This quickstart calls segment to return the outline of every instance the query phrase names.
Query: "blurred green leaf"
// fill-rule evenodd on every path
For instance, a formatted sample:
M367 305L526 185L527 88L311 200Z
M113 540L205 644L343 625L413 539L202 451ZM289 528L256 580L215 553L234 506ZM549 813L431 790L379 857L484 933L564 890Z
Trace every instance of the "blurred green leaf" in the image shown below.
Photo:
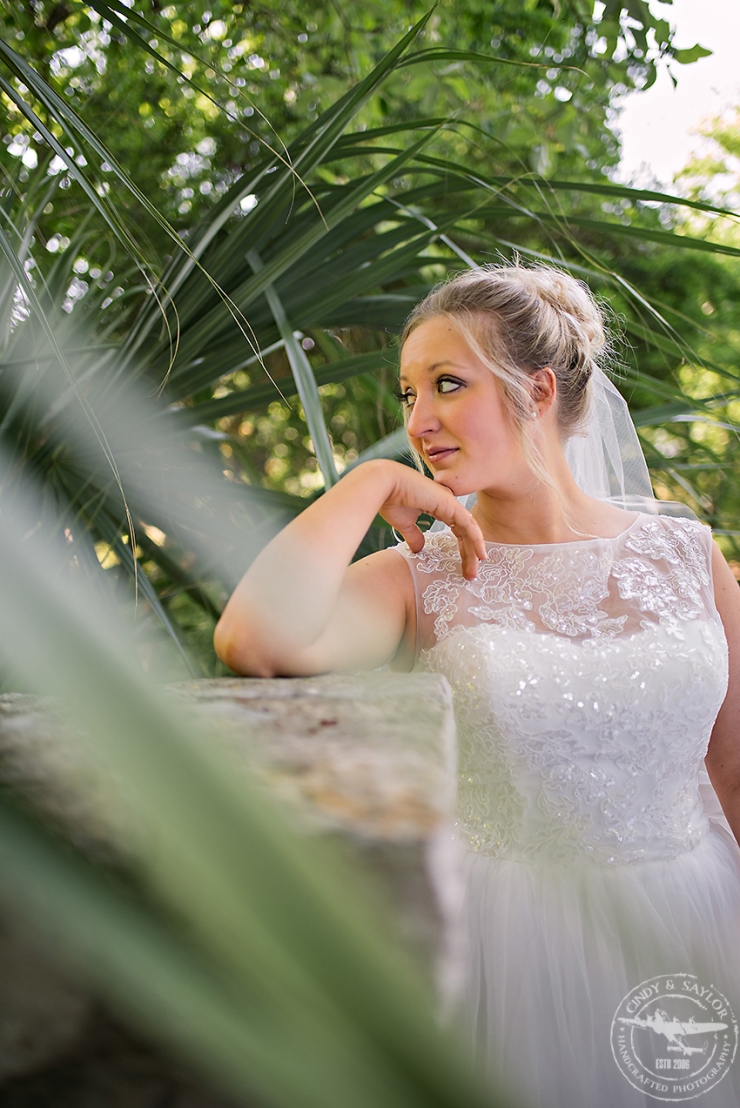
M675 49L673 54L674 59L681 64L689 64L695 62L701 58L711 56L712 51L697 44L692 47L687 49Z

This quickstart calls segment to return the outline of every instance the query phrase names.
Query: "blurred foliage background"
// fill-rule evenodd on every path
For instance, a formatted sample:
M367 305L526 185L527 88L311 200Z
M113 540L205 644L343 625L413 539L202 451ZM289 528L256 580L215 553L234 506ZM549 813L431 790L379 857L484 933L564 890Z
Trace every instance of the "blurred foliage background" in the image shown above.
M0 3L0 363L0 571L5 633L0 645L2 688L53 693L89 763L115 779L136 831L120 869L103 868L27 810L7 782L0 787L0 875L5 903L60 943L99 989L143 1028L189 1055L233 1094L291 1108L393 1105L448 1108L485 1103L450 1041L433 1024L434 1001L336 856L291 835L257 792L238 786L154 684L222 673L210 640L221 605L251 558L280 526L364 457L407 457L395 384L396 338L411 307L433 283L466 266L507 257L553 261L589 281L608 309L616 338L614 371L632 407L659 496L683 500L711 525L740 569L740 476L733 461L738 428L740 247L735 210L740 128L731 118L715 126L716 158L686 167L674 197L616 184L615 97L647 86L663 64L675 75L704 52L698 43L681 49L642 0L515 0L424 3L369 0L359 9L338 3L161 3L151 0ZM363 541L360 555L394 540L378 521Z
M737 560L739 485L732 463L737 420L739 243L732 205L710 180L728 180L719 163L692 167L677 198L613 184L620 148L613 132L615 96L649 86L661 64L674 74L704 53L700 45L677 49L668 26L638 0L593 5L589 0L542 0L424 4L398 0L369 0L360 11L332 2L162 4L152 0L84 4L32 1L0 5L3 62L2 209L6 239L3 312L2 443L9 457L4 495L29 474L44 490L43 528L65 536L70 571L111 577L134 622L142 666L162 679L223 673L211 649L212 628L236 574L208 559L208 505L198 504L202 520L149 503L130 472L126 485L101 439L75 443L70 412L115 413L135 381L145 390L153 441L207 457L227 491L234 554L244 540L241 568L274 530L358 460L378 454L403 458L403 435L394 384L397 334L410 308L432 283L466 265L514 256L553 260L588 280L605 301L619 339L615 368L640 430L659 496L685 500L719 533L728 555ZM367 535L361 554L391 541L380 523ZM726 125L717 142L730 155L735 131ZM115 448L131 454L131 426ZM404 49L391 53L420 19Z
M163 66L154 55L132 55L131 44L123 30L106 24L96 7L39 1L4 5L3 35L43 76L52 79L121 162L135 172L137 183L176 226L189 227L259 157L262 142L289 141L366 74L432 5L401 0L371 0L358 12L332 2L269 4L215 2L208 5L147 2L125 5L152 21L144 40L174 67ZM606 121L614 95L651 84L658 64L674 56L667 23L650 16L644 3L608 4L597 22L590 0L564 0L563 4L477 0L461 5L442 0L434 9L418 45L495 55L499 63L439 58L431 65L395 74L356 116L355 129L407 122L423 117L459 115L468 118L499 143L498 162L519 168L520 161L539 172L587 171L597 176L618 161L618 145ZM203 92L182 83L181 73L195 80ZM677 52L683 61L701 54L700 50ZM469 159L476 156L475 146L459 146ZM490 169L490 150L479 152ZM449 151L450 135L446 135L440 149Z

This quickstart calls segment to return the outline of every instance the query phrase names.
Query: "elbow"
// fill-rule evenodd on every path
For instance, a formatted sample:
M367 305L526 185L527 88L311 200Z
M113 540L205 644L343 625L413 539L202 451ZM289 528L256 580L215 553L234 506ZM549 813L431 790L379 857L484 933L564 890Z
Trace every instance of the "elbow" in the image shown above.
M222 616L215 628L213 638L213 644L216 655L223 664L237 673L241 672L238 662L236 646L232 632Z
M280 675L255 642L250 642L244 634L237 635L235 629L222 617L217 624L213 636L214 649L219 659L230 669L241 676L271 678Z

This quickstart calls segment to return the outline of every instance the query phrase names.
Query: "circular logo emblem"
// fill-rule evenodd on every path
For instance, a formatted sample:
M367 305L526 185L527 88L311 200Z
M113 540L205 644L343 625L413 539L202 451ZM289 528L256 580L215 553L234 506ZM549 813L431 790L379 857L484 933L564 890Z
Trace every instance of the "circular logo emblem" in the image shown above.
M700 1097L722 1080L734 1059L738 1043L738 1025L727 999L712 985L702 983L693 975L680 973L655 977L638 985L621 1002L612 1021L611 1044L614 1059L627 1080L637 1089L658 1100L679 1101Z

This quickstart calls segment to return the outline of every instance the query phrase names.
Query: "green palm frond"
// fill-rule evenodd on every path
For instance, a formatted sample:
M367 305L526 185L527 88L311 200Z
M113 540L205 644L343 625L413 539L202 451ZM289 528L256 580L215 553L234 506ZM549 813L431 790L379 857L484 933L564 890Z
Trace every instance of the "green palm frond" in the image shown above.
M5 173L0 188L0 490L5 672L59 696L78 736L93 736L90 758L109 758L140 821L131 881L119 882L68 849L3 793L0 801L2 888L31 921L51 913L73 959L86 960L92 979L119 1005L168 1041L192 1052L231 1090L295 1108L458 1107L480 1104L479 1091L430 1018L431 1002L398 947L381 948L365 898L329 850L296 842L256 792L239 793L203 742L136 672L142 640L157 625L166 676L220 672L210 651L202 649L228 591L270 536L350 466L379 455L411 461L392 385L396 337L412 307L434 282L455 270L514 254L567 267L610 298L634 353L619 371L659 492L684 497L730 541L740 505L740 479L728 459L738 431L737 385L740 357L729 341L717 352L710 322L643 288L650 259L731 266L740 251L731 240L702 238L680 213L735 216L711 204L605 182L546 179L500 156L504 147L468 120L433 117L351 132L360 111L397 71L434 60L475 60L470 52L419 50L420 21L369 73L284 148L276 138L199 223L180 236L85 122L7 43L0 44L0 87L47 143L48 155L26 179ZM78 200L77 227L65 250L49 253L45 210L62 184L49 172L52 155L60 159ZM149 41L150 22L118 0L90 3L137 49L171 64ZM147 243L150 223L172 244L172 258L160 262ZM388 532L378 525L364 538L360 555L386 543ZM470 142L471 165L459 154L459 141ZM290 476L270 476L277 461Z
M235 182L157 276L129 229L124 209L66 151L63 160L87 207L77 240L55 259L44 258L31 244L48 194L57 186L42 164L24 188L9 184L2 196L5 224L4 319L3 446L21 467L42 476L56 511L55 526L86 542L85 566L95 572L94 547L114 552L115 575L138 576L142 606L155 613L178 650L188 651L188 636L178 625L178 605L210 626L237 571L209 559L206 536L215 516L203 506L152 506L134 477L115 492L119 447L105 461L105 442L77 447L69 412L81 405L93 425L101 408L126 410L126 393L136 380L150 391L148 425L163 439L210 458L226 491L224 511L251 537L246 545L234 532L225 544L243 559L323 487L312 481L303 496L264 480L261 467L278 430L260 447L256 427L269 425L274 404L304 453L290 446L287 457L316 457L326 486L345 465L401 442L401 419L392 399L393 341L410 309L434 280L451 271L514 252L566 266L615 300L626 338L661 361L649 370L629 364L622 372L656 477L672 494L687 487L670 476L679 465L713 464L703 477L698 509L712 522L730 528L712 488L721 454L706 436L692 437L687 415L722 434L737 434L730 400L686 390L677 374L684 362L734 381L739 365L709 356L706 327L661 307L641 290L632 260L647 250L735 258L737 247L688 234L675 215L673 227L659 222L646 204L732 216L713 205L605 182L545 180L525 166L513 173L484 172L440 151L443 136L474 135L478 145L490 140L466 120L422 119L348 134L356 114L399 67L421 60L413 51L423 20L373 70L283 149L266 147L249 173ZM104 143L6 46L8 95L46 112L65 135L49 151L67 144L113 166L119 184L158 226L162 219L110 157ZM115 275L121 293L113 304L101 277L66 316L59 308L73 275L73 254L101 248L84 237L93 233L91 219L134 263L129 273ZM343 464L331 422L342 395L355 398L361 437ZM98 3L94 7L136 43L147 30L143 16L128 21L126 5ZM666 427L671 437L670 467L662 463L654 428ZM593 204L628 203L630 218L616 219ZM633 251L622 270L613 263L624 242ZM13 81L22 79L29 90L26 103ZM28 304L18 316L18 295ZM168 225L170 240L183 241Z
M218 1084L244 1097L256 1093L285 1108L380 1108L454 1108L494 1103L479 1090L453 1046L435 1026L427 987L358 880L328 843L296 838L257 788L240 779L214 753L211 742L138 672L128 629L110 604L105 619L85 580L63 575L55 544L28 535L34 486L26 483L26 507L6 508L0 546L0 571L5 628L2 659L39 691L57 698L46 707L69 725L69 740L106 791L120 859L115 874L71 847L3 790L0 807L4 847L0 861L4 904L40 934L48 933L83 977L159 1038L196 1059Z

